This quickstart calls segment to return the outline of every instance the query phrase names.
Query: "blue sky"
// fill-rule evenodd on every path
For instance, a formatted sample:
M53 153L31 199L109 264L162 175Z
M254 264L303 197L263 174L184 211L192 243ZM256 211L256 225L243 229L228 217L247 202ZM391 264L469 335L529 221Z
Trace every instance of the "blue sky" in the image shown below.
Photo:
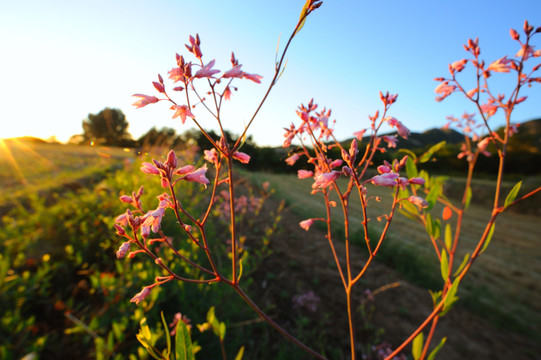
M216 58L217 69L228 70L231 50L235 52L245 71L265 76L260 86L246 80L235 83L239 88L224 112L224 126L235 133L240 133L267 87L272 76L276 47L280 36L283 45L296 23L305 0L250 1L74 1L20 1L0 2L0 100L0 138L28 135L46 138L55 134L62 142L74 134L82 133L81 121L90 113L96 113L106 107L120 108L126 115L135 139L152 127L174 127L178 133L186 129L163 102L139 110L132 107L134 93L155 94L151 82L175 66L175 52L186 53L184 46L190 34L200 33L205 63ZM286 69L250 132L260 145L278 145L282 143L283 128L296 121L295 108L313 97L316 103L333 109L332 118L337 120L335 134L342 139L351 137L352 133L368 126L368 117L381 107L378 91L398 93L398 100L390 113L415 132L443 126L447 115L459 116L473 108L457 94L439 104L434 101L435 77L448 75L447 64L467 56L462 46L470 37L479 37L483 56L489 62L508 54L513 56L519 48L508 34L511 27L521 31L525 19L535 26L541 26L541 1L490 1L329 1L309 17L304 28L293 42ZM513 119L518 122L541 117L541 85L523 92L530 98L519 106ZM196 114L206 126L214 128L215 124L201 112ZM507 82L497 82L505 93ZM541 48L541 35L533 44Z

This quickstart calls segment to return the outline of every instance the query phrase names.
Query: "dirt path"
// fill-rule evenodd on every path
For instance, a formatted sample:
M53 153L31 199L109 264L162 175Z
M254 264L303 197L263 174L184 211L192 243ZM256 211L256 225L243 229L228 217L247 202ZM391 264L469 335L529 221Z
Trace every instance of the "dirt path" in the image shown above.
M347 319L342 309L345 309L345 298L342 285L332 259L330 248L324 233L314 227L306 232L297 225L300 220L294 213L286 209L281 224L282 230L271 244L272 254L264 259L254 277L254 281L250 290L263 306L276 309L278 321L286 322L286 327L292 316L292 302L279 294L298 294L313 290L321 299L317 312L311 316L324 329L330 338L327 346L336 346L342 349L340 358L348 358L349 347ZM371 339L379 343L385 341L395 346L399 345L424 319L431 312L431 299L427 290L418 287L404 280L396 271L376 262L371 267L358 286L355 296L357 305L365 289L374 290L384 285L399 282L400 286L376 294L375 311L369 324L363 323L360 314L356 314L359 330L357 334L360 342L366 342L366 336L370 336L374 331L364 331L362 326L371 325L376 328L385 328L385 333L378 339ZM481 318L456 305L452 311L440 320L433 344L437 344L443 336L447 336L447 342L437 358L442 359L537 359L541 351L541 344L510 331L496 328ZM342 259L344 254L344 244L335 244ZM271 199L264 205L276 209L277 203ZM357 250L352 259L364 259ZM410 354L411 348L407 348L406 354ZM273 274L270 281L268 273Z

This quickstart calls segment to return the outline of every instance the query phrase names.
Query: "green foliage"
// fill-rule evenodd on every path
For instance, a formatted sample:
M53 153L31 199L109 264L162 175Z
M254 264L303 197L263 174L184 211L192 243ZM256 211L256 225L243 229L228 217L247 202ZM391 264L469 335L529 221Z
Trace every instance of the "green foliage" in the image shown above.
M132 144L131 137L128 131L128 123L125 116L121 110L115 109L105 108L97 114L89 114L82 124L84 132L83 136L86 140L93 141L98 144L117 146L127 146Z
M420 332L414 339L412 345L412 353L414 360L417 360L421 358L424 342L424 336L423 332Z

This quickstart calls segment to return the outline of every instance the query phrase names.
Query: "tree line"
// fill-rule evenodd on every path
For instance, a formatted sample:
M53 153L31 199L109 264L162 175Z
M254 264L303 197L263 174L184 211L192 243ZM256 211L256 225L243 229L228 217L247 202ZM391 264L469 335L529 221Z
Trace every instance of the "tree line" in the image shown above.
M83 144L93 143L98 145L128 147L138 149L139 152L147 152L151 149L162 148L166 151L170 149L184 149L189 148L202 151L211 148L210 142L201 133L194 129L189 129L178 135L175 129L166 127L159 129L154 127L137 139L133 139L128 130L129 124L123 112L118 109L105 108L97 114L89 114L87 118L83 120L83 134L75 135L70 138L70 143ZM436 156L437 160L424 165L426 169L435 172L453 170L458 175L467 171L466 163L456 157L460 152L460 144L464 139L462 134L455 132L450 134L448 130L433 129L420 133L412 133L410 138L417 140L398 144L398 149L390 149L377 155L373 163L381 163L385 160L389 161L397 156L397 152L402 147L410 150L417 154L421 154L433 145L443 139L447 141L446 146L441 149ZM541 119L536 119L521 124L518 133L514 135L509 144L509 153L506 165L510 173L528 175L541 173L541 168L537 164L541 164L541 155L537 150L541 144ZM252 137L248 136L243 146L243 152L250 154L251 158L249 169L260 171L283 172L295 172L300 169L300 165L296 164L289 166L283 161L296 150L288 150L278 147L260 147L254 142ZM492 156L479 158L478 171L489 174L497 171L498 163L498 156L491 150ZM226 130L226 136L229 141L236 139L235 135ZM221 135L211 131L210 136L217 141ZM366 145L368 141L361 141L359 146ZM503 132L503 128L499 128L497 132ZM348 141L344 141L345 146L349 146ZM336 158L340 158L340 153L336 153Z

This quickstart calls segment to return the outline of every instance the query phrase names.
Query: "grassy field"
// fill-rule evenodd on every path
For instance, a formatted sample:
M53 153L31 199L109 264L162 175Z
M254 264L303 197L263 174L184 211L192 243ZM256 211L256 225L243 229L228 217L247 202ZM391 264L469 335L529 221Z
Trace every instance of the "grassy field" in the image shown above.
M76 182L85 179L91 178L114 167L118 167L127 159L133 158L133 151L116 148L111 148L99 146L86 146L64 145L22 141L16 139L0 140L0 189L0 205L7 201L16 199L30 193L38 193L67 185L77 186Z
M539 227L541 217L507 212L498 218L493 239L488 249L477 261L464 282L461 292L462 305L483 316L496 325L516 330L541 339L539 335L541 319L541 231ZM410 280L429 288L440 281L439 268L432 246L429 242L423 226L399 214L393 220L387 245L384 249L383 260L404 273L409 273ZM249 175L257 182L268 181L276 191L276 196L287 200L289 207L303 218L324 217L324 208L321 194L310 195L311 180L300 180L291 175L259 173ZM474 194L471 206L464 221L459 254L460 259L467 252L471 252L479 238L490 215L490 209L476 204L485 201ZM372 186L368 187L368 195L382 197L382 202L369 201L368 215L372 220L372 229L376 234L384 225L374 220L388 210L392 200L388 189ZM434 276L419 278L419 273L410 267L412 257L433 268ZM351 206L351 219L352 228L360 229L362 217L360 203L352 201ZM339 228L343 218L340 210L336 209L334 213L334 224ZM436 214L441 214L442 208L437 205L432 211ZM358 232L356 238L363 239Z

